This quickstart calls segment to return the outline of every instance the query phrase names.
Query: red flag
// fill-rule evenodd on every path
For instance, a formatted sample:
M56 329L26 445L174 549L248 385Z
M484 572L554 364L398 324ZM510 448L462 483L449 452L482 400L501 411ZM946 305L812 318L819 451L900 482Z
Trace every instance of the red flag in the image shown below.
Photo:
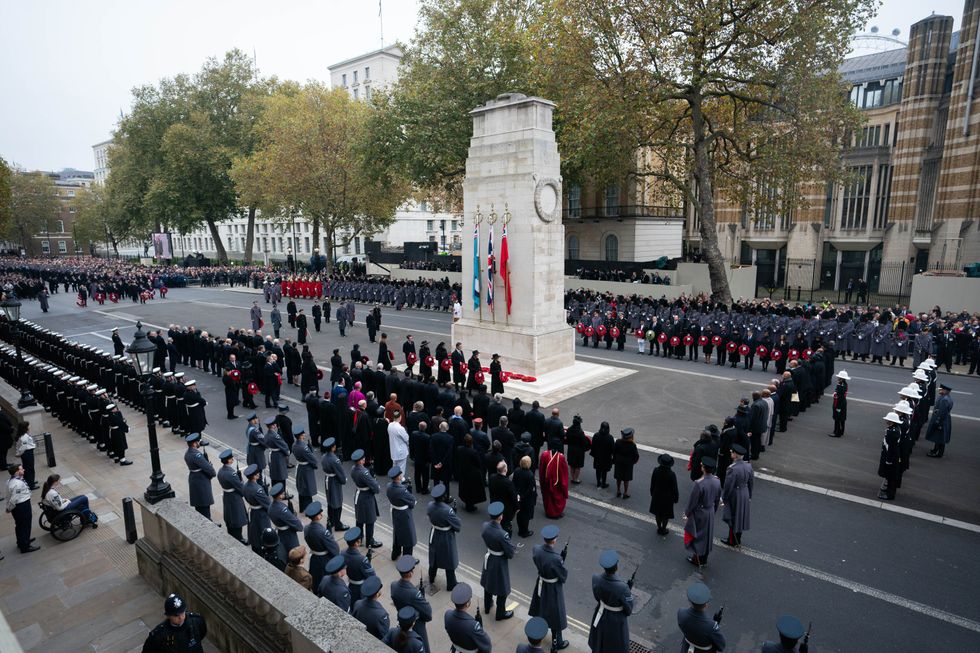
M509 253L507 235L507 226L505 222L503 226L501 245L500 266L502 279L504 284L505 294L506 311L509 316L512 302L511 289L509 278Z

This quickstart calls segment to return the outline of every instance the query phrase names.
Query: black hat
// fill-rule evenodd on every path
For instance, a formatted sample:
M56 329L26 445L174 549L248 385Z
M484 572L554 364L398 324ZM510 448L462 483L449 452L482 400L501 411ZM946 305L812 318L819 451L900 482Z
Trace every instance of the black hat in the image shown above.
M674 459L669 453L663 453L658 456L658 461L659 465L667 467L672 467L674 463Z
M746 455L747 451L743 445L739 444L732 444L732 451L742 456Z
M712 457L704 457L701 461L702 466L707 469L712 470L717 467L717 460Z
M164 608L166 616L176 616L182 614L186 611L186 605L183 599L176 594L170 594L165 601L165 605Z
M524 630L525 634L530 641L542 641L547 635L549 628L547 621L541 617L532 617L526 624Z
M635 432L633 428L626 428L621 431L621 436L624 438L629 438L634 436L634 432Z
M277 530L271 527L266 527L261 534L261 540L262 546L271 548L278 545L279 541Z
M803 637L805 632L802 623L795 617L788 615L782 615L777 621L777 629L781 637L793 640L798 640Z

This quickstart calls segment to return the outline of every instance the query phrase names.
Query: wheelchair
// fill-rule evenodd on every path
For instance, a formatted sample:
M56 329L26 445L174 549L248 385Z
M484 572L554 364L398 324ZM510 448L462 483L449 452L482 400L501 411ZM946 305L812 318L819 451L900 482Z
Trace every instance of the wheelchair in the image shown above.
M41 502L39 506L41 511L38 521L40 528L48 532L58 541L66 542L75 539L86 525L91 524L93 528L97 528L97 523L90 522L80 510L66 510L60 511L50 507Z

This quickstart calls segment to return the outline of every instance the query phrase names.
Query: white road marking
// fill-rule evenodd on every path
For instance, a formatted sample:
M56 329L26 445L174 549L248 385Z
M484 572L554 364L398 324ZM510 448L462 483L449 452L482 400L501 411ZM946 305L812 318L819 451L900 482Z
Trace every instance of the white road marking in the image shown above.
M731 550L796 573L829 583L911 611L919 613L975 632L980 633L980 623L922 603L871 587L860 583L773 555L742 546ZM611 510L632 518L652 524L656 523L652 516L615 505L586 496L575 494L574 497L606 510ZM683 528L674 523L670 523L669 529L682 536Z

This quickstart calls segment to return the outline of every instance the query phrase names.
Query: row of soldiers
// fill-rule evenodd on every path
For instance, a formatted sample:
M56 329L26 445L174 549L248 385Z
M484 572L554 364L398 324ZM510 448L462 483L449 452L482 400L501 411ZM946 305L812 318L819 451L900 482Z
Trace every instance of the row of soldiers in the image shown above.
M336 301L350 301L394 307L398 310L411 308L449 312L460 293L460 284L452 284L445 280L394 280L370 277L357 277L349 275L336 274L331 276L321 275L309 275L289 276L267 275L262 279L261 286L266 303L281 301L283 297L298 299L320 299L325 298Z

